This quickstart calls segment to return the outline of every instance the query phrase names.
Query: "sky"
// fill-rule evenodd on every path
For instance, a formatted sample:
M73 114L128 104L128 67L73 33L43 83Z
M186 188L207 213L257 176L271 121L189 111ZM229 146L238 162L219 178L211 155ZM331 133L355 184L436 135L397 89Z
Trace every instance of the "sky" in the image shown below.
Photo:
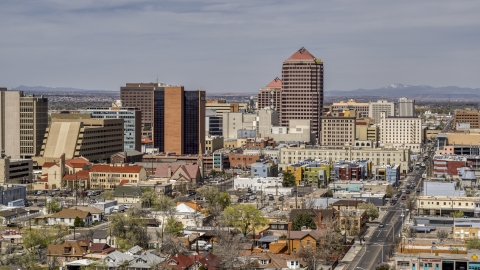
M230 1L208 0L84 0L78 1L56 0L0 0L0 87L14 88L20 85L79 88L84 89L117 90L128 82L154 82L158 80L171 85L184 85L187 90L201 89L211 93L254 93L276 77L281 77L282 62L302 47L324 62L324 90L373 89L395 84L443 86L480 87L480 1L407 0L397 1L373 0L352 1L252 0Z

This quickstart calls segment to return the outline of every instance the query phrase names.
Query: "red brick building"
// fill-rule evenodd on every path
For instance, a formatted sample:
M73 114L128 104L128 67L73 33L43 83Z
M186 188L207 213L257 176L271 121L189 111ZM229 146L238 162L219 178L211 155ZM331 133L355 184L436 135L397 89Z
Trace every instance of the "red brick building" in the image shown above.
M230 166L232 168L249 168L251 164L255 163L258 160L263 158L263 156L259 155L250 155L238 154L234 154L236 155L231 155L229 156Z

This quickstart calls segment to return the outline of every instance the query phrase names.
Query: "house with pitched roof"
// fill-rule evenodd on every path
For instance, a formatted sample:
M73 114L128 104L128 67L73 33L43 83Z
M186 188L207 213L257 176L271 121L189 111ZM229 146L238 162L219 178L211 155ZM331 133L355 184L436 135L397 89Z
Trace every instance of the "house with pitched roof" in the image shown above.
M85 240L70 240L60 244L49 244L47 248L47 259L50 265L63 266L66 262L70 262L82 259L87 254L89 247L90 242Z
M155 178L168 180L175 181L175 184L182 183L186 183L195 185L195 184L204 182L198 165L186 164L164 163L166 164L157 164L155 174Z
M190 270L199 269L202 265L206 269L211 270L215 270L220 264L220 259L212 253L208 253L206 256L200 255L191 255L189 256L181 254L177 254L165 260L161 265L162 269L185 270Z
M70 209L74 209L81 210L87 212L89 212L92 216L92 221L95 222L99 222L104 220L105 212L102 210L98 208L89 206L75 206L70 208Z
M84 226L87 226L92 225L93 221L92 215L88 212L73 208L69 208L71 209L63 209L60 211L56 213L49 215L46 216L47 224L52 225L60 224L64 224L68 226L74 226L74 222L77 216L82 221L83 221Z
M251 263L256 264L254 269L290 269L307 269L307 263L297 256L293 255L281 254L276 254L268 252L262 253L253 253L249 255L242 258L246 261L250 261Z

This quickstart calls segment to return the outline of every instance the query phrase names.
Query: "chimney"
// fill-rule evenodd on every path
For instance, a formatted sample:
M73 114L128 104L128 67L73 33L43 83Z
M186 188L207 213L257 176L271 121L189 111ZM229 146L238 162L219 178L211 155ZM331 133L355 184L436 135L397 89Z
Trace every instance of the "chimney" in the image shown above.
M172 169L170 165L169 164L167 171L167 176L170 178L172 175Z
M289 252L290 254L291 250L291 246L290 233L292 225L292 222L288 222L287 229L287 245L288 243L287 249Z

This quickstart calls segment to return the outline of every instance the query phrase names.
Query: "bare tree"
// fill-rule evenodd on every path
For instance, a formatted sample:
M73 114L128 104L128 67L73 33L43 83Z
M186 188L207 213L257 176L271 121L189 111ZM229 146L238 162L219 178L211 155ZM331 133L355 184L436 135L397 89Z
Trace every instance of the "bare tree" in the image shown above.
M173 235L169 234L165 234L164 236L163 234L163 240L164 240L160 247L160 251L170 256L174 256L176 254L188 254L188 249L182 241L177 237ZM161 232L157 231L157 237L160 236Z
M314 209L315 207L316 199L311 197L307 197L303 200L302 204L302 208L305 209Z
M213 249L213 253L221 259L220 269L250 269L246 267L253 265L252 262L242 253L242 246L247 243L242 239L235 237L228 232L224 231L218 231L217 236L217 243L215 243Z

